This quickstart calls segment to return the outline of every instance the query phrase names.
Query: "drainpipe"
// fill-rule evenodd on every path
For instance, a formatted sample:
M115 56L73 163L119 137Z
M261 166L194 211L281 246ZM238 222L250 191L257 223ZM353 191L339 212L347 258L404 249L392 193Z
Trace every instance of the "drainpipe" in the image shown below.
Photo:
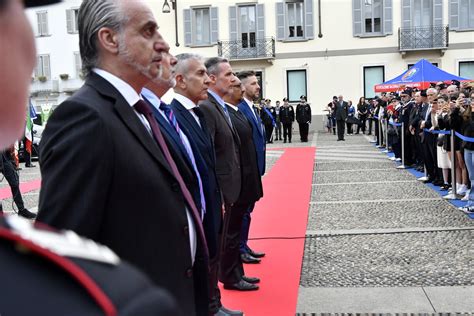
M318 14L319 28L319 32L318 37L321 38L323 37L321 25L321 0L318 0Z

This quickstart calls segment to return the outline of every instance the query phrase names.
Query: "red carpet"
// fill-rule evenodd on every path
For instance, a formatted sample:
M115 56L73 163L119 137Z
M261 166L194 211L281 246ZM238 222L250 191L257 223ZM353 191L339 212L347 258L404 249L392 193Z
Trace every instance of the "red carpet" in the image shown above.
M38 179L37 180L27 181L29 182L20 183L20 189L21 193L24 193L40 189L41 185L41 181L42 180ZM6 199L7 198L11 198L12 196L11 190L9 186L0 189L0 200Z
M263 180L264 190L264 198L258 202L252 216L250 238L277 237L305 237L309 204L310 200L315 148L306 147L304 148L286 148L284 153ZM277 315L286 316L295 315L304 247L304 238L298 239L267 239L250 241L250 245L254 250L267 252L260 265L244 265L246 275L261 277L260 290L251 292L244 292L225 290L221 287L223 304L228 308L243 310L246 316L254 316Z

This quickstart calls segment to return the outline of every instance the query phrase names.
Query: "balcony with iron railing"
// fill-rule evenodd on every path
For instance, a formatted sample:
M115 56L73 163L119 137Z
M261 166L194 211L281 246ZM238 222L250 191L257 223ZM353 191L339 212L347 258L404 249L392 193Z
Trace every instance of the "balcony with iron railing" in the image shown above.
M445 50L449 45L449 25L442 25L438 26L431 26L407 28L399 28L399 51L402 52L422 50L429 50L438 49Z
M272 37L266 37L266 38L250 40L227 40L218 42L218 56L225 58L229 60L242 60L261 59L265 59L269 60L275 58L275 39Z

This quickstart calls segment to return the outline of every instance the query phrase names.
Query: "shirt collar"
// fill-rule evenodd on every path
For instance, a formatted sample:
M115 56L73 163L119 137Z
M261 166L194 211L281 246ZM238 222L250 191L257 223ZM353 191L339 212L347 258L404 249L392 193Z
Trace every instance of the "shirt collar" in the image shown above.
M247 105L253 110L253 106L254 106L253 102L249 100L244 97L245 98L243 98Z
M227 102L226 101L226 105L233 109L233 110L238 111L238 107L231 104Z
M179 102L188 110L192 110L192 109L197 107L197 105L192 101L188 98L178 93L175 93L175 99Z
M147 99L155 108L159 110L159 108L161 101L159 97L154 93L150 90L146 88L143 88L141 92L141 95Z
M124 98L130 106L134 106L141 98L133 88L129 84L118 77L105 70L97 68L93 68L93 71L114 86Z
M220 105L224 107L225 105L225 103L222 98L213 91L210 89L208 89L208 91L216 100Z

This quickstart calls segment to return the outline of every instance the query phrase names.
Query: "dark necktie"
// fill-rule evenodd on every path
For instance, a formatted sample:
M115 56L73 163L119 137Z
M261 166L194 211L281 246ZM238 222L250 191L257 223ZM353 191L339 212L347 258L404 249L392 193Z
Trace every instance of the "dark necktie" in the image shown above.
M201 214L201 218L203 218L206 211L206 205L204 195L202 182L200 174L198 170L193 151L192 150L187 142L183 139L182 132L173 111L170 106L163 102L161 102L159 108L164 112L168 119L171 125L177 133L182 144L185 149L189 159L190 160L194 170L197 177L199 187L200 195L201 207L202 209Z
M153 116L152 110L150 106L143 100L139 100L134 106L137 112L144 115L150 125L155 141L157 142L163 153L175 177L178 182L184 197L188 205L191 209L191 213L194 218L196 229L197 227L198 234L202 241L205 252L207 257L209 257L207 244L202 223L200 216L200 212L198 211L190 193L185 184L172 157L161 132L157 122Z

